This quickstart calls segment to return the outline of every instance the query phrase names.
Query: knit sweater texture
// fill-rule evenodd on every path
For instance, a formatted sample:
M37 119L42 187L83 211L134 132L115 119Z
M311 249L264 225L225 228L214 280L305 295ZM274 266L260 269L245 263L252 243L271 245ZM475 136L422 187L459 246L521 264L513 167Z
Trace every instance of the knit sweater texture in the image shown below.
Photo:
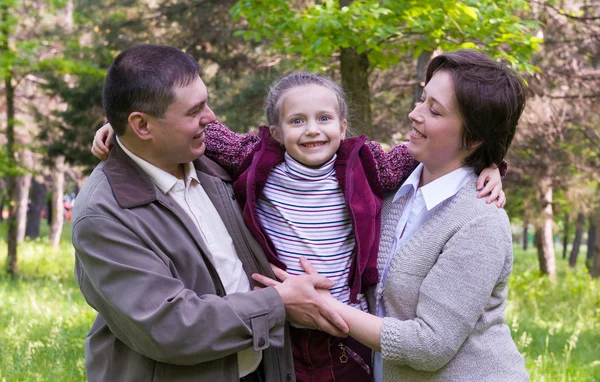
M454 196L443 202L431 217L392 257L385 286L379 283L374 294L378 305L384 303L385 312L381 332L381 345L384 381L406 381L517 382L529 380L523 360L512 339L503 314L508 293L507 284L512 268L512 243L509 222L505 211L476 197L474 174L463 188ZM377 269L382 274L388 258L396 227L406 201L406 197L393 204L393 194L384 199L382 210L382 227Z

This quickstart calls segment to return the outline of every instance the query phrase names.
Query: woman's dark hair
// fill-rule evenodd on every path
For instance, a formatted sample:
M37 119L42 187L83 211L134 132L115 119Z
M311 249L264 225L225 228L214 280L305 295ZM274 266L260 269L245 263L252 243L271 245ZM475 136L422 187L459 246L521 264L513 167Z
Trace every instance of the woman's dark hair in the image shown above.
M122 52L114 59L109 68L106 77L103 90L103 101L105 114L117 135L122 135L126 130L128 117L133 112L143 112L158 118L162 117L175 98L174 87L186 87L198 78L199 72L199 65L191 56L174 47L148 44L141 44L129 48Z
M427 67L426 84L430 81L433 75L440 70L446 70L452 74L458 107L464 123L463 142L463 148L467 149L476 143L480 143L474 152L464 160L465 164L474 168L478 174L485 168L493 164L499 165L504 158L515 134L517 123L524 109L526 101L526 84L516 71L501 63L497 62L480 52L473 50L460 50L455 52L440 55L433 58Z

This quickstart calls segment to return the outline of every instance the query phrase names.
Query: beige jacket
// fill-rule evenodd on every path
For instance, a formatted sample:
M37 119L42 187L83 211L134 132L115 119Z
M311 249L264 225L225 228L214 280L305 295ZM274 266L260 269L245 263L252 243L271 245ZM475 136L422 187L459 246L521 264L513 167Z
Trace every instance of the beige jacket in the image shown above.
M145 174L116 144L107 161L96 168L78 195L73 212L73 242L76 252L75 273L83 295L98 315L85 342L86 371L89 381L219 381L239 381L236 352L249 347L262 351L267 381L295 381L293 363L283 303L277 291L272 288L226 295L209 253L198 239L199 233L186 213L172 200L158 189ZM199 179L227 227L247 274L260 273L273 276L265 256L244 225L227 176L222 169L206 158L195 161Z

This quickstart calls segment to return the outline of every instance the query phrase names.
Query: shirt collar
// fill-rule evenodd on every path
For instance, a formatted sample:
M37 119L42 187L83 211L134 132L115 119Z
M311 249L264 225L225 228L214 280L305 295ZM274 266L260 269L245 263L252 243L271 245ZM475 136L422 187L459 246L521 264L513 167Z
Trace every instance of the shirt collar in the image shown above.
M284 160L287 167L296 177L305 179L309 179L313 180L319 177L325 177L330 175L334 169L337 154L334 154L332 158L327 162L318 168L312 168L308 167L294 159L290 154L286 151L284 155Z
M176 183L178 178L167 172L157 167L136 155L127 148L120 140L118 136L116 136L116 141L124 152L128 156L140 167L164 194L167 194ZM186 184L193 180L199 183L199 182L195 168L192 162L184 164Z
M462 167L455 170L420 188L418 187L423 169L423 165L421 162L417 167L405 181L393 198L394 203L400 198L408 193L412 190L419 190L423 196L427 210L429 211L444 201L457 193L464 185L473 173L472 167Z
M441 177L422 187L421 190L425 201L426 207L428 211L432 209L447 199L455 195L465 184L473 173L473 168L469 167L461 167Z
M413 171L405 181L395 195L392 202L396 202L400 198L408 193L412 190L417 190L420 181L420 177L423 169L423 165L421 162Z

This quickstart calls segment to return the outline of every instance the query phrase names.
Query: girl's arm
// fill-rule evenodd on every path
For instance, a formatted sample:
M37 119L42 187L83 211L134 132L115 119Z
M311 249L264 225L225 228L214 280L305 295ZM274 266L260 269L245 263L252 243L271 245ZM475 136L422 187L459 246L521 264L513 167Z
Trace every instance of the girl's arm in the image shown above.
M410 155L405 143L398 144L388 151L384 151L378 142L370 141L366 143L376 161L378 182L384 191L394 191L398 189L420 163ZM507 174L507 162L503 161L499 168L493 165L483 170L478 177L477 188L481 192L477 195L480 198L488 196L486 201L488 204L496 201L497 207L502 208L506 202L505 194L502 190L502 178Z
M206 146L205 155L216 162L231 174L237 174L241 166L252 153L261 140L257 135L251 133L239 134L232 131L219 121L216 121L206 126L205 133L205 144Z
M232 131L219 121L216 121L206 126L205 131L205 144L206 146L205 155L216 162L231 174L237 174L240 167L260 142L260 138L252 133L243 134L239 134ZM94 156L105 161L108 157L109 149L114 133L110 124L105 124L96 132L91 150Z

